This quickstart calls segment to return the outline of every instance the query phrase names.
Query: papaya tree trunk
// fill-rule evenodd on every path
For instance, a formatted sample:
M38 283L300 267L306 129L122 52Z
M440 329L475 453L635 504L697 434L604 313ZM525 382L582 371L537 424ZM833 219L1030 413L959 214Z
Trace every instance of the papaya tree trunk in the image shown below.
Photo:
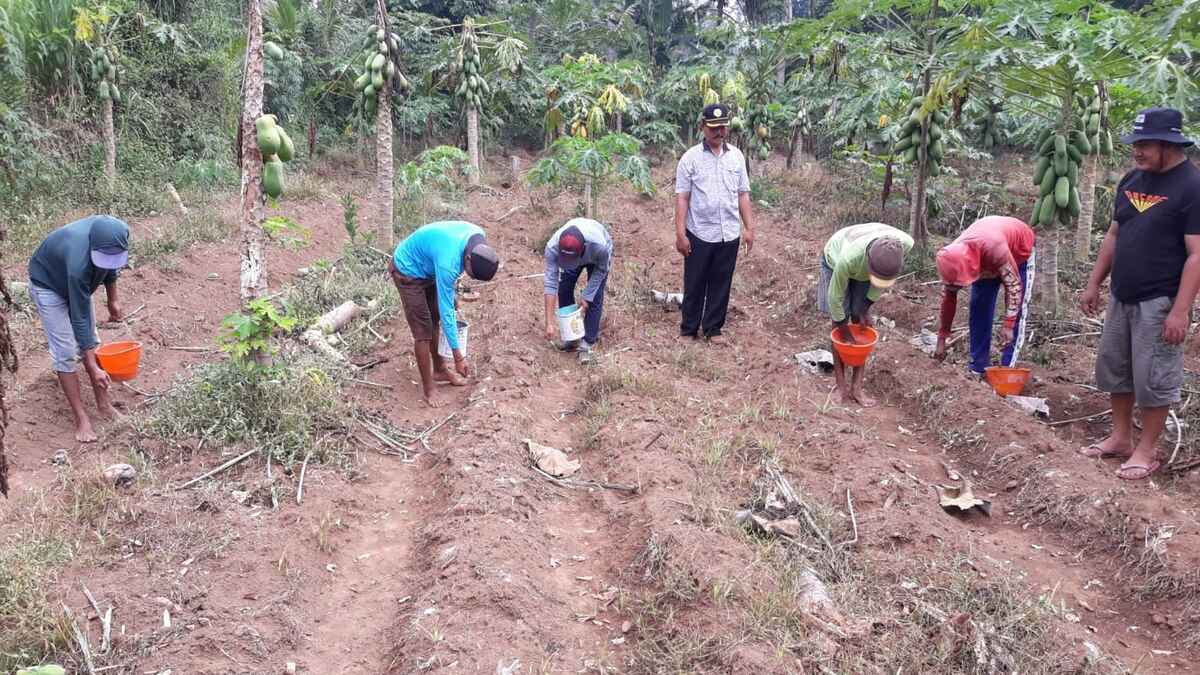
M623 115L619 110L615 112L616 120L616 129L617 133L623 133Z
M262 226L264 219L264 196L262 184L263 160L257 144L256 121L263 113L264 73L262 11L261 0L249 0L247 16L248 32L243 93L244 100L241 121L241 159L240 228L241 242L240 295L242 310L247 310L249 303L263 295L266 289L265 236ZM262 350L250 356L264 366L269 359L269 350Z
M376 191L379 208L379 220L377 224L378 241L390 251L393 244L394 199L393 190L394 171L393 160L393 138L390 81L380 93L377 106L376 133L376 166L377 170Z
M1053 225L1051 229L1039 232L1036 246L1037 250L1035 268L1034 298L1041 312L1052 317L1057 316L1059 309L1058 266L1058 258L1060 243L1059 239L1062 231L1057 225Z
M801 128L798 126L793 129L789 144L788 152L785 166L790 172L794 167L794 161L798 151L802 145L802 139Z
M1081 202L1081 209L1076 225L1074 246L1075 250L1075 259L1077 263L1087 262L1090 256L1090 249L1094 216L1095 200L1095 181L1097 173L1098 157L1094 154L1087 158L1081 173L1079 189Z
M479 112L473 105L467 104L467 141L469 158L472 171L469 177L469 184L477 187L480 183L481 169L479 127Z
M584 190L585 217L590 218L588 219L594 218L595 212L594 193L593 184L593 180L590 176L585 179Z
M103 136L105 152L105 164L104 171L110 190L115 186L116 178L116 143L114 127L113 102L111 97L104 100L102 108L103 114Z

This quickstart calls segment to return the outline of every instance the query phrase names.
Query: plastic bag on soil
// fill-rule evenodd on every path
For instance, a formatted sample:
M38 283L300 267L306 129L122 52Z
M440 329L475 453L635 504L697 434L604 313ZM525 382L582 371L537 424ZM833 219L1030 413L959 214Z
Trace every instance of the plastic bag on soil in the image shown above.
M564 453L558 449L536 443L530 439L524 439L529 454L530 460L535 466L551 476L561 478L570 476L580 469L580 462L571 459Z
M834 365L833 356L830 351L821 349L795 354L794 357L800 365L801 369L810 374L816 374L820 372L829 373L833 371Z

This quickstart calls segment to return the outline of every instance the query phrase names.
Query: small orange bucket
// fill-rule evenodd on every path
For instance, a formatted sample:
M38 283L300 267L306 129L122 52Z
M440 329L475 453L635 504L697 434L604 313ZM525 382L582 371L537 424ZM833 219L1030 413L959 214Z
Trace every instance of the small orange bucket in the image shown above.
M838 336L839 329L833 329L831 337L835 351L844 365L857 367L865 365L878 340L878 332L872 327L850 324L848 328L858 344L851 344L841 341Z
M131 380L137 376L142 348L141 343L134 341L119 341L97 347L95 353L98 364L112 379L120 381Z
M1027 368L1004 367L994 366L985 369L985 378L999 396L1019 395L1023 391L1031 376L1031 370Z

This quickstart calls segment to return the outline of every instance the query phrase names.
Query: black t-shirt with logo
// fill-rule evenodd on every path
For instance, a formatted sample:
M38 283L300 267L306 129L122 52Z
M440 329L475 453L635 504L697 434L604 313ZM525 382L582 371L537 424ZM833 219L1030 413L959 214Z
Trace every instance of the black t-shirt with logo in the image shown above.
M1119 225L1111 278L1112 293L1120 302L1133 303L1160 297L1173 297L1178 291L1187 254L1184 235L1200 235L1200 170L1190 161L1186 161L1164 173L1152 173L1134 169L1125 175L1118 186L1115 198L1114 218Z

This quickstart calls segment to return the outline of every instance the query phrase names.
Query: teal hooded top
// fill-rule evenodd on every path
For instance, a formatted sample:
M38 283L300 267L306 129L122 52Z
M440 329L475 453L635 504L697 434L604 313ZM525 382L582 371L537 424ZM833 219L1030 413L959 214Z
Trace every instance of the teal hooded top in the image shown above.
M128 224L118 219L105 215L96 215L76 221L59 228L46 237L31 258L28 268L31 284L53 291L67 301L69 317L78 347L82 350L95 349L93 308L91 297L100 285L115 282L118 276L118 270L98 268L92 261L92 251L100 249L120 249L128 252L130 235Z

